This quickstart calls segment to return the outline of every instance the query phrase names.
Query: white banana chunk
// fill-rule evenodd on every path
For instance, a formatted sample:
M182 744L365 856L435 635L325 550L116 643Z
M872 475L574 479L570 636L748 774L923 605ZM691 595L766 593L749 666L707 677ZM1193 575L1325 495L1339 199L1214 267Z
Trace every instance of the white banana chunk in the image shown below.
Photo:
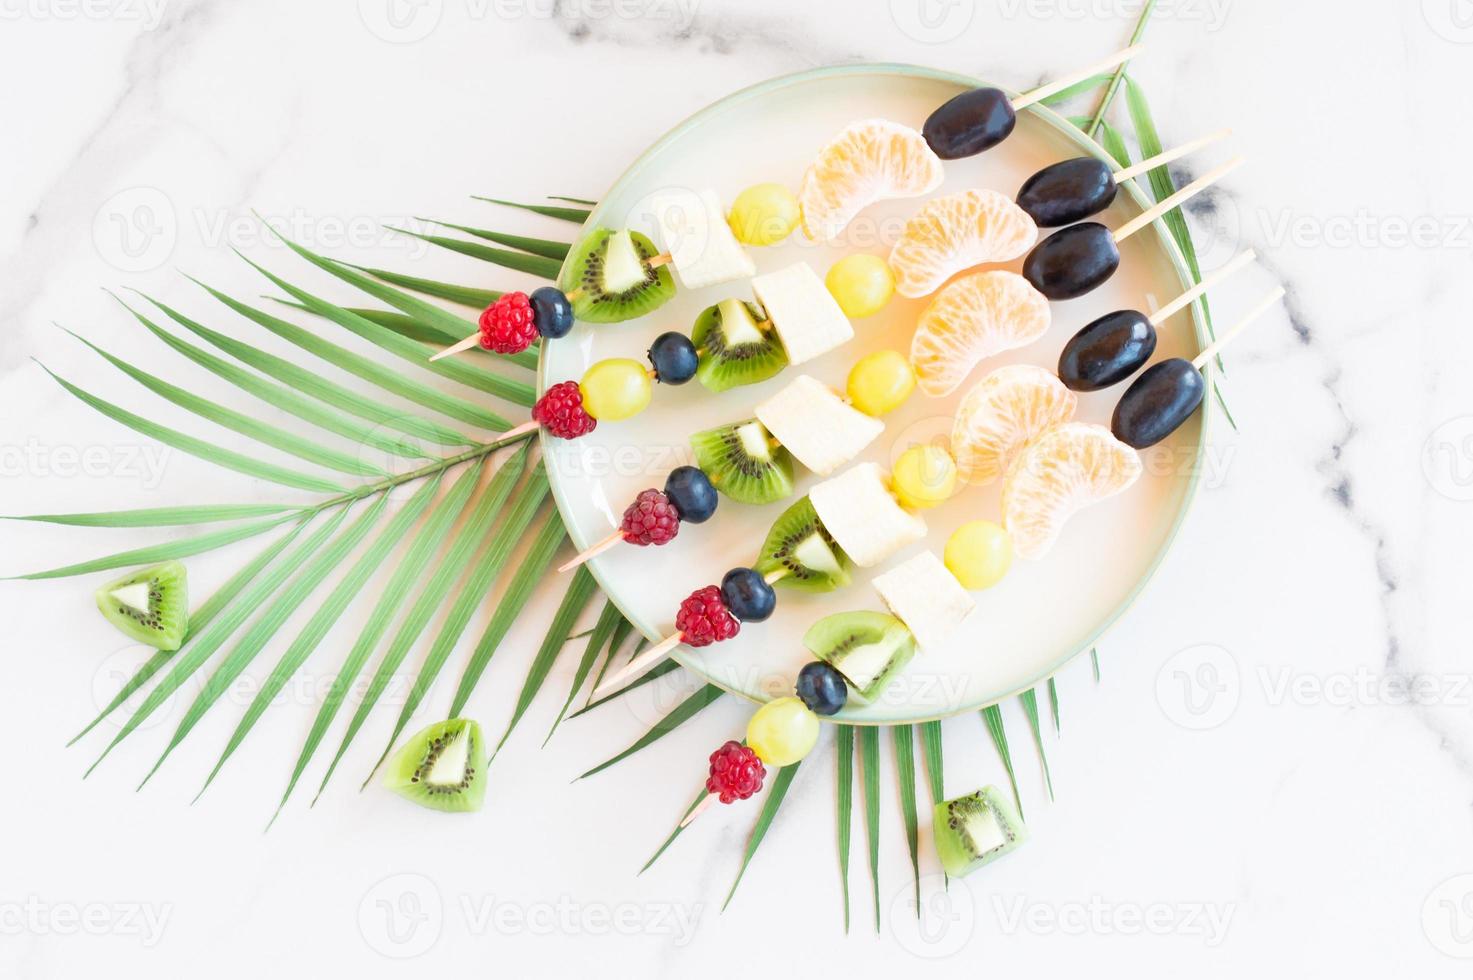
M712 189L697 191L681 188L658 192L652 202L662 246L671 256L671 262L684 288L695 289L753 276L756 270L752 259L736 240L727 222L720 200Z
M904 623L923 649L939 647L949 639L974 608L973 599L936 555L928 550L921 553L874 578L873 585L893 614Z
M821 522L842 550L860 567L871 567L903 548L925 537L928 528L923 520L903 509L889 490L882 470L878 464L870 462L855 466L846 472L814 486L808 496Z
M815 358L848 342L854 335L852 325L818 275L803 261L780 270L754 277L751 282L754 293L765 308L773 327L783 344L791 364L796 365Z
M855 458L883 431L883 423L860 412L848 404L831 388L808 375L799 375L775 395L756 406L755 415L775 438L801 463L818 475L827 476Z

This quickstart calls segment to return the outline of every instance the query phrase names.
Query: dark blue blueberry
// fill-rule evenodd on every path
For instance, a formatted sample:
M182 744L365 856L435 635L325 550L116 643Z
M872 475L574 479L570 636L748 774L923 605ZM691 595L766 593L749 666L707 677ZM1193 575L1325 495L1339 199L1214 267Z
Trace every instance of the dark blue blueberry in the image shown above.
M820 716L833 715L844 707L847 701L847 685L838 671L825 662L817 661L805 665L799 673L795 687L795 693L811 711Z
M1088 222L1070 226L1054 233L1034 247L1025 260L1023 266L1023 276L1047 298L1054 300L1071 299L1088 293L1113 275L1120 263L1120 256L1111 231L1099 223Z
M540 335L545 338L554 339L566 336L571 330L574 324L574 317L572 305L563 291L553 286L544 286L533 291L529 297L534 313L534 323Z
M1190 361L1180 358L1170 358L1151 366L1127 388L1117 405L1112 418L1111 429L1117 438L1136 449L1148 448L1166 438L1191 416L1203 400L1206 385L1200 372Z
M1016 123L1016 115L1009 98L1003 91L993 88L978 88L957 95L932 112L923 125L922 134L933 151L943 159L957 159L978 154L1005 140L1012 132Z
M776 606L776 594L760 573L750 568L739 567L731 570L723 577L721 588L722 598L731 614L743 622L760 622L770 617Z
M1123 310L1107 314L1089 323L1071 338L1064 347L1058 363L1058 376L1067 387L1075 391L1095 391L1122 382L1149 360L1156 347L1157 337L1155 328L1146 316L1135 310Z
M682 522L701 523L707 520L715 513L719 498L717 492L706 474L697 467L688 465L676 468L668 475L663 492L679 512Z
M1079 157L1056 163L1039 171L1027 180L1017 194L1016 203L1041 227L1058 227L1076 222L1100 212L1110 205L1116 196L1117 184L1112 170L1105 162L1093 157Z
M648 352L649 359L654 368L658 381L674 385L684 384L694 377L699 366L699 357L695 346L686 335L671 330L657 337Z

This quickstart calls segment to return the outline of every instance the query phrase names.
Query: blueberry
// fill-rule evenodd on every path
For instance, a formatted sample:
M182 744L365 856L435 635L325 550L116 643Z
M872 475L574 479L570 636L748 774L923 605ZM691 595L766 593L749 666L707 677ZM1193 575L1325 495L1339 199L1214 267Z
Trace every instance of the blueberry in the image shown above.
M845 706L847 699L847 686L842 675L830 665L821 661L815 661L804 666L797 677L796 694L812 712L818 715L825 716L833 715Z
M675 468L667 478L664 489L666 495L679 513L682 521L695 524L702 523L710 518L716 510L719 497L714 487L704 472L697 467L688 465Z
M659 335L650 348L648 355L660 382L675 385L683 384L695 377L699 364L699 358L695 346L689 338L678 332L672 331Z
M572 305L562 290L552 286L544 286L533 291L528 298L533 308L535 326L542 337L552 339L564 337L570 332L574 324Z
M738 619L744 622L760 622L771 616L776 604L776 594L760 573L752 569L739 567L729 571L722 580L721 593L728 610Z
M957 95L932 112L923 125L923 136L934 152L943 159L957 159L978 154L1005 140L1016 126L1016 116L1008 95L995 88L978 88Z

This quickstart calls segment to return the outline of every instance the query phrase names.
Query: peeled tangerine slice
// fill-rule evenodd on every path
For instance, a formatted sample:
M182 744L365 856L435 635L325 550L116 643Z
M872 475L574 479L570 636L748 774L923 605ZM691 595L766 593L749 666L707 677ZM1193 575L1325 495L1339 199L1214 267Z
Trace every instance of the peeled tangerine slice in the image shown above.
M946 643L976 605L972 598L932 551L924 551L875 578L872 584L891 611L906 625L922 649L934 648Z
M853 459L883 431L883 423L856 410L826 385L807 375L799 375L772 397L756 406L755 416L767 429L796 459L818 475L827 476Z
M944 181L943 163L917 130L883 119L870 119L852 123L823 148L803 176L798 195L805 234L812 239L832 242L864 207L879 200L920 196L935 190Z
M751 284L786 352L790 363L796 365L812 359L840 346L854 337L852 325L817 274L803 261L780 270L754 277Z
M752 259L736 240L726 220L721 202L713 189L694 191L686 187L660 191L652 201L662 244L684 287L694 289L753 276L756 270Z
M1050 550L1068 518L1085 506L1118 494L1132 485L1141 475L1142 465L1135 451L1114 437L1105 426L1070 421L1049 431L1027 449L1004 485L1002 504L1004 523L1011 536L1016 555L1028 559L1041 558Z
M1005 475L1025 448L1047 430L1073 418L1078 398L1049 370L1033 365L1019 364L999 368L986 375L964 396L955 416L951 439L951 450L961 478L970 484L986 485Z
M1003 270L990 270L967 276L947 285L921 314L913 337L910 357L923 393L939 398L952 392L982 359L1030 344L1046 333L1052 320L1048 300L1019 274Z
M841 549L860 567L872 567L908 545L925 537L928 530L924 521L901 508L887 487L882 469L877 463L867 462L856 466L842 474L813 486L809 498L821 523Z
M1007 262L1026 254L1037 241L1038 229L1031 217L1006 196L988 189L975 189L927 201L906 224L890 255L890 265L895 276L897 293L914 298L928 295L954 274L978 264Z

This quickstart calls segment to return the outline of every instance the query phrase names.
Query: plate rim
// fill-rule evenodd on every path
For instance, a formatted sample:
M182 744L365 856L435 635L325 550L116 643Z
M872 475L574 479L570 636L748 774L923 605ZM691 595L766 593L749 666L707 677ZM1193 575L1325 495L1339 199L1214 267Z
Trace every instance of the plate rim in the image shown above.
M685 117L639 154L606 190L579 229L596 228L608 202L622 185L637 178L658 153L712 116L737 104L783 88L820 79L850 75L892 75L948 82L969 88L996 87L1014 97L1019 92L964 73L912 64L892 62L867 62L803 70L773 77L734 91ZM1163 544L1131 592L1075 650L1050 663L1045 670L1020 687L942 712L904 719L846 718L834 723L882 727L938 721L966 713L983 710L1032 690L1098 644L1135 606L1169 554L1199 495L1203 457L1209 444L1213 419L1205 400L1187 489ZM1036 102L1023 110L1036 116L1083 151L1114 166L1117 162L1099 145L1053 109ZM602 574L598 558L584 563L605 597L651 643L663 637L663 630L630 614ZM580 552L594 543L579 534L556 467L546 468L553 499L570 540ZM1184 290L1194 285L1185 257L1160 218L1151 223L1156 237ZM677 646L670 656L686 670L727 693L760 706L765 700L727 685L704 670ZM1197 353L1208 345L1208 332L1198 301L1188 306ZM1154 204L1133 179L1118 185L1142 213ZM539 356L536 379L539 395L547 389L548 358ZM545 460L552 453L551 436L539 426L539 447ZM1209 363L1206 374L1209 386L1215 384L1217 369ZM558 282L572 257L572 252L559 269Z

